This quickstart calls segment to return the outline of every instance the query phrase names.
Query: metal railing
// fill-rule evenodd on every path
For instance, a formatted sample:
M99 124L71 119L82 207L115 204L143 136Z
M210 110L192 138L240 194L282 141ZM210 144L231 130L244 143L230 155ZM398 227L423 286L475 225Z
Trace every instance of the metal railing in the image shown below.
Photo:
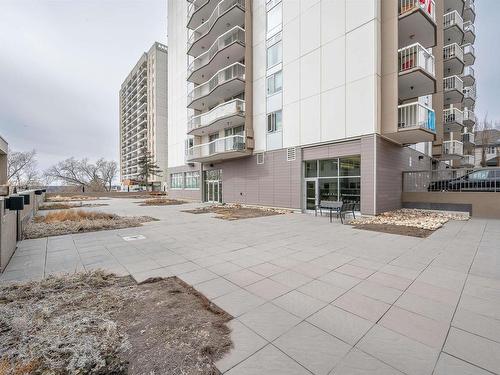
M421 128L429 130L435 132L435 117L434 110L419 103L415 102L398 106L398 129Z
M500 168L471 168L449 169L426 171L407 171L403 172L403 192L500 192Z
M205 96L209 94L217 87L231 80L238 79L245 80L245 66L240 63L235 63L219 71L212 76L212 78L203 84L196 87L188 94L188 104L197 99L201 97Z
M208 64L217 53L221 50L234 42L238 42L245 46L245 30L238 26L235 27L221 35L212 45L207 51L197 57L193 61L189 66L187 72L189 76L196 70Z
M191 19L194 13L199 9L207 4L210 0L204 0L200 1L193 1L188 5L187 18L188 24Z
M462 134L462 140L464 143L468 143L475 144L475 134L472 132L466 132Z
M198 158L207 157L216 154L232 151L243 151L245 148L245 135L232 135L226 137L220 138L207 143L202 144L193 146L187 150L187 160L190 160Z
M447 141L443 141L442 149L444 155L459 155L459 156L463 155L463 144L461 141L455 140L451 140Z
M452 108L444 109L443 112L443 123L446 124L457 123L461 125L463 125L463 112L457 108Z
M475 156L473 155L464 155L462 161L461 159L461 164L464 165L470 165L474 166L475 162Z
M464 57L464 53L461 47L456 43L452 43L443 47L443 56L444 60L452 59L453 58L457 58L462 61Z
M464 23L462 18L458 12L458 11L454 10L445 14L444 15L444 27L445 29L452 26L458 26L462 31L464 27Z
M461 92L463 91L463 82L461 78L455 75L453 76L447 77L443 79L443 88L445 92L450 91L457 90Z
M471 21L467 21L463 23L463 26L464 32L471 32L475 34L475 26L473 22Z
M476 122L476 118L474 112L472 110L466 109L463 111L464 121L471 121L475 123Z
M464 87L463 94L464 92L464 98L467 99L471 99L475 101L476 99L476 89L475 85L472 86Z
M475 50L474 46L470 43L468 43L462 46L463 50L463 54L471 54L475 56Z
M435 4L434 0L428 2L419 0L399 0L399 15L409 12L413 11L417 9L422 9L432 20L436 21L435 14Z
M472 66L467 66L465 67L463 72L462 77L468 76L475 77L475 72Z
M464 10L468 10L466 9L472 10L475 14L475 4L474 0L466 0L465 3L465 5Z
M191 117L188 121L188 133L195 129L209 125L220 119L235 115L245 116L245 102L240 99L235 99L228 102L223 103L217 106L209 111L196 116Z
M234 6L238 6L244 9L245 5L245 0L221 0L206 21L196 28L191 34L188 41L187 46L189 50L193 44L201 38L208 34L218 18Z
M398 50L398 56L399 72L403 72L411 69L419 68L424 70L433 76L434 76L435 72L435 60L433 55L419 43L416 43L409 46L402 48Z

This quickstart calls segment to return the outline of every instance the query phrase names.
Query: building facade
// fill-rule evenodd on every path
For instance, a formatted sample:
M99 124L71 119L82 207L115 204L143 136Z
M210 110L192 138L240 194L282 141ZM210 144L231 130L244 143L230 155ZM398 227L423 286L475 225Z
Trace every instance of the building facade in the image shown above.
M162 172L161 175L153 175L148 177L148 182L153 184L154 188L158 190L166 188L168 161L167 147L168 143L167 110L167 94L168 60L167 47L161 43L155 42L148 52L143 54L121 86L120 93L120 170L122 189L126 189L136 185L140 182L140 169L138 164L141 157L149 153Z
M444 7L428 0L168 0L169 70L169 192L171 196L213 202L234 202L311 210L322 200L354 201L363 214L375 214L401 206L402 170L427 170L436 166L432 158L437 142L446 140L441 120L445 108L443 94L444 62L434 56L444 54ZM457 13L464 14L464 0L446 0L446 9L457 7Z

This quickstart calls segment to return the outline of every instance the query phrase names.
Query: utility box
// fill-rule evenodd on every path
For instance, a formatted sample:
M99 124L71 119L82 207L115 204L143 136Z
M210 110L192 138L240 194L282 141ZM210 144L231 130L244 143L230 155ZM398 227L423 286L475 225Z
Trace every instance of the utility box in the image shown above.
M20 197L21 195L24 199L24 205L29 205L30 203L30 195L28 194L20 194Z
M6 199L6 208L7 208L12 211L20 211L24 209L24 203L25 201L23 196L13 196Z

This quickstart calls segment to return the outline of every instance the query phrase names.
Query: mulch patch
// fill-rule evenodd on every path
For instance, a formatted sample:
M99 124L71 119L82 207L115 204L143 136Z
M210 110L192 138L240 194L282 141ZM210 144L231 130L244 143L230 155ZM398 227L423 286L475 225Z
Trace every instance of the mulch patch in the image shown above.
M160 198L152 198L144 201L138 202L134 202L139 204L139 206L164 206L175 205L179 205L187 203L186 201L178 200L174 199Z
M416 237L425 238L432 234L435 230L423 229L415 227L398 225L388 224L376 224L368 223L366 224L357 224L353 225L353 228L385 233Z
M214 213L216 214L215 218L231 221L250 218L254 218L270 216L279 215L286 213L285 211L281 210L268 209L255 207L227 206L221 205L223 206L211 206L198 208L190 210L185 210L181 212L196 214Z

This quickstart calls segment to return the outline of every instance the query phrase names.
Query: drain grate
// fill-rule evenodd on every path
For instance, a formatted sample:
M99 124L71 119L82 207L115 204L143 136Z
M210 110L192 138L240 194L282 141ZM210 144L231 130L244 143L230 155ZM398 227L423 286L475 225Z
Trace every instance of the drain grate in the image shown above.
M122 237L125 241L133 241L146 239L147 238L143 235L136 235L132 236L128 236Z

